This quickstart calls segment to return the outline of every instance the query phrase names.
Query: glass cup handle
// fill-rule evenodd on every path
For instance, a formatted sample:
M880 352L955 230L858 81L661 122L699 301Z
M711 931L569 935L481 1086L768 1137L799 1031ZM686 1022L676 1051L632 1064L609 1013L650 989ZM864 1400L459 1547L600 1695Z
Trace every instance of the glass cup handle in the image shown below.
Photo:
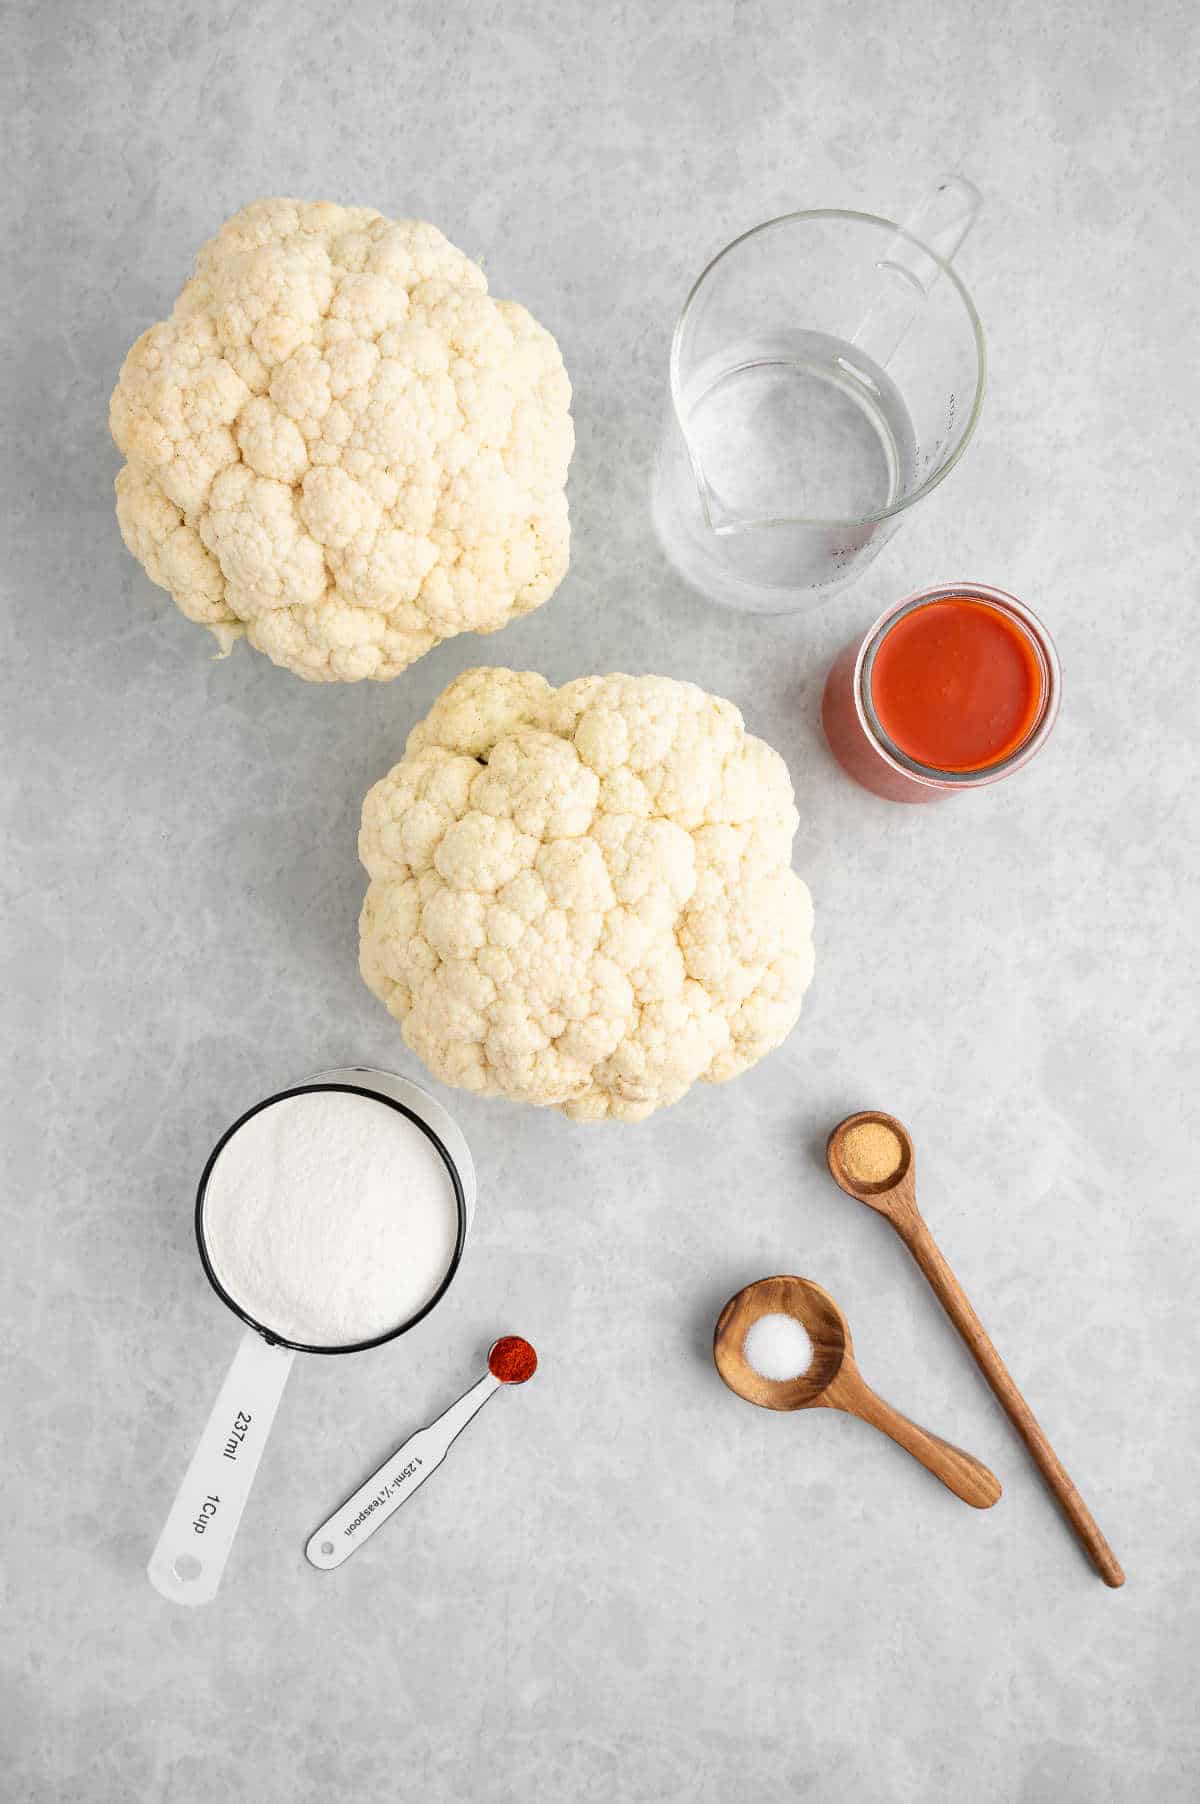
M878 294L851 340L881 367L886 367L908 331L946 263L952 261L982 205L982 195L976 186L960 174L943 175L933 190L906 221L876 265L880 280Z

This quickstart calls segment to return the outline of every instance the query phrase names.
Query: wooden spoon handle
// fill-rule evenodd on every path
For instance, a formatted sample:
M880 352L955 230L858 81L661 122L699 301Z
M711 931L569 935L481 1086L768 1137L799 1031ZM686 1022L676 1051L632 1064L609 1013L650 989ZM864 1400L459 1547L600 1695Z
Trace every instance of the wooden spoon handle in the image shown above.
M856 1373L852 1389L839 1385L836 1406L856 1415L880 1430L909 1453L958 1497L973 1507L981 1509L993 1506L1001 1494L1001 1486L993 1473L972 1455L933 1434L903 1415L880 1397Z
M1124 1583L1124 1573L1112 1550L1018 1388L921 1216L915 1212L894 1222L949 1317L978 1364L992 1390L1025 1443L1072 1528L1106 1584L1116 1589Z

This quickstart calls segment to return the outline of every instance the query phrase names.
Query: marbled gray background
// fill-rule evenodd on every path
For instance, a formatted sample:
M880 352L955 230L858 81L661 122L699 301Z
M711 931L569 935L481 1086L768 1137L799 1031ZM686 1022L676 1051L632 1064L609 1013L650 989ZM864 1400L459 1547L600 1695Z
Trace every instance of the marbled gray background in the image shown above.
M668 4L23 2L3 8L3 512L7 1097L4 1129L3 1794L6 1801L564 1800L1040 1804L1191 1800L1198 1782L1196 1075L1185 915L1194 906L1197 31L1183 3ZM537 666L555 680L612 667L685 675L730 696L790 761L803 818L795 855L818 900L819 972L804 1020L783 1050L733 1087L700 1091L644 1127L593 1129L463 1098L454 1104L483 1172L477 1236L451 1301L406 1341L355 1361L299 1362L219 1601L186 1613L153 1594L142 1568L236 1336L192 1254L189 1193L215 1133L258 1094L335 1061L416 1065L355 974L358 803L441 686L471 661ZM431 217L557 332L575 385L574 567L552 604L495 640L449 642L391 687L310 688L245 651L222 663L122 550L113 516L106 401L127 344L170 305L200 241L249 197L282 191ZM662 564L647 518L647 477L674 315L695 273L732 234L792 206L841 204L903 215L942 169L959 167L990 197L960 262L990 339L991 392L969 457L851 592L795 622L741 619L698 604ZM1057 632L1067 675L1064 718L1045 757L1012 783L928 811L889 809L842 780L817 737L818 684L834 649L899 592L962 575L1027 596ZM706 1352L716 1309L737 1285L779 1268L812 1274L844 1303L865 1372L899 1403L995 1465L1006 1495L988 1516L967 1511L891 1445L845 1417L752 1412L720 1387ZM986 1389L887 1228L831 1189L817 1158L828 1125L863 1104L891 1107L917 1131L927 1214L1130 1572L1120 1595L1092 1577ZM493 1333L513 1328L543 1351L538 1382L487 1411L434 1483L337 1577L316 1576L300 1555L309 1529L390 1447L465 1386Z

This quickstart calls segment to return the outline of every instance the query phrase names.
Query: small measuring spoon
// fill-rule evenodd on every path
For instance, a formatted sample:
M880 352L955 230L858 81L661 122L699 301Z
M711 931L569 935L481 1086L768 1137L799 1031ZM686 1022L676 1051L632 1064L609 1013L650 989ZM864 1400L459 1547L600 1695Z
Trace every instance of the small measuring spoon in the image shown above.
M310 1538L304 1551L311 1565L329 1571L344 1563L440 1466L454 1441L494 1393L504 1386L526 1383L533 1376L538 1364L535 1349L521 1337L506 1336L494 1342L488 1354L488 1371L440 1417L405 1441Z
M895 1117L878 1111L861 1111L843 1120L830 1134L826 1160L835 1182L844 1192L885 1216L904 1241L1025 1444L1077 1536L1105 1583L1116 1589L1125 1583L1123 1570L1070 1477L1062 1465L938 1247L916 1203L913 1142L907 1129ZM869 1165L857 1154L853 1130L877 1128Z
M787 1275L762 1279L738 1292L724 1307L714 1331L714 1359L721 1378L740 1397L759 1406L784 1411L818 1407L835 1408L871 1424L895 1441L962 1500L976 1508L991 1508L1002 1492L995 1475L974 1457L909 1420L871 1390L856 1367L848 1323L831 1296L812 1281ZM802 1324L812 1345L812 1359L805 1372L783 1381L765 1378L749 1363L743 1348L747 1332L760 1317L777 1313L791 1316Z

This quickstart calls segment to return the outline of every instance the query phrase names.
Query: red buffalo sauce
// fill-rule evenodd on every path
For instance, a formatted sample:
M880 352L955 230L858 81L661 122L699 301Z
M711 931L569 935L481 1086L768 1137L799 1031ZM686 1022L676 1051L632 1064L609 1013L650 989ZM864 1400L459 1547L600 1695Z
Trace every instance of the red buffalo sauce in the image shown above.
M1011 614L969 595L949 595L928 601L900 614L878 642L869 672L870 704L885 740L914 763L935 771L967 773L985 771L1015 754L1035 729L1043 712L1046 677L1034 639Z

